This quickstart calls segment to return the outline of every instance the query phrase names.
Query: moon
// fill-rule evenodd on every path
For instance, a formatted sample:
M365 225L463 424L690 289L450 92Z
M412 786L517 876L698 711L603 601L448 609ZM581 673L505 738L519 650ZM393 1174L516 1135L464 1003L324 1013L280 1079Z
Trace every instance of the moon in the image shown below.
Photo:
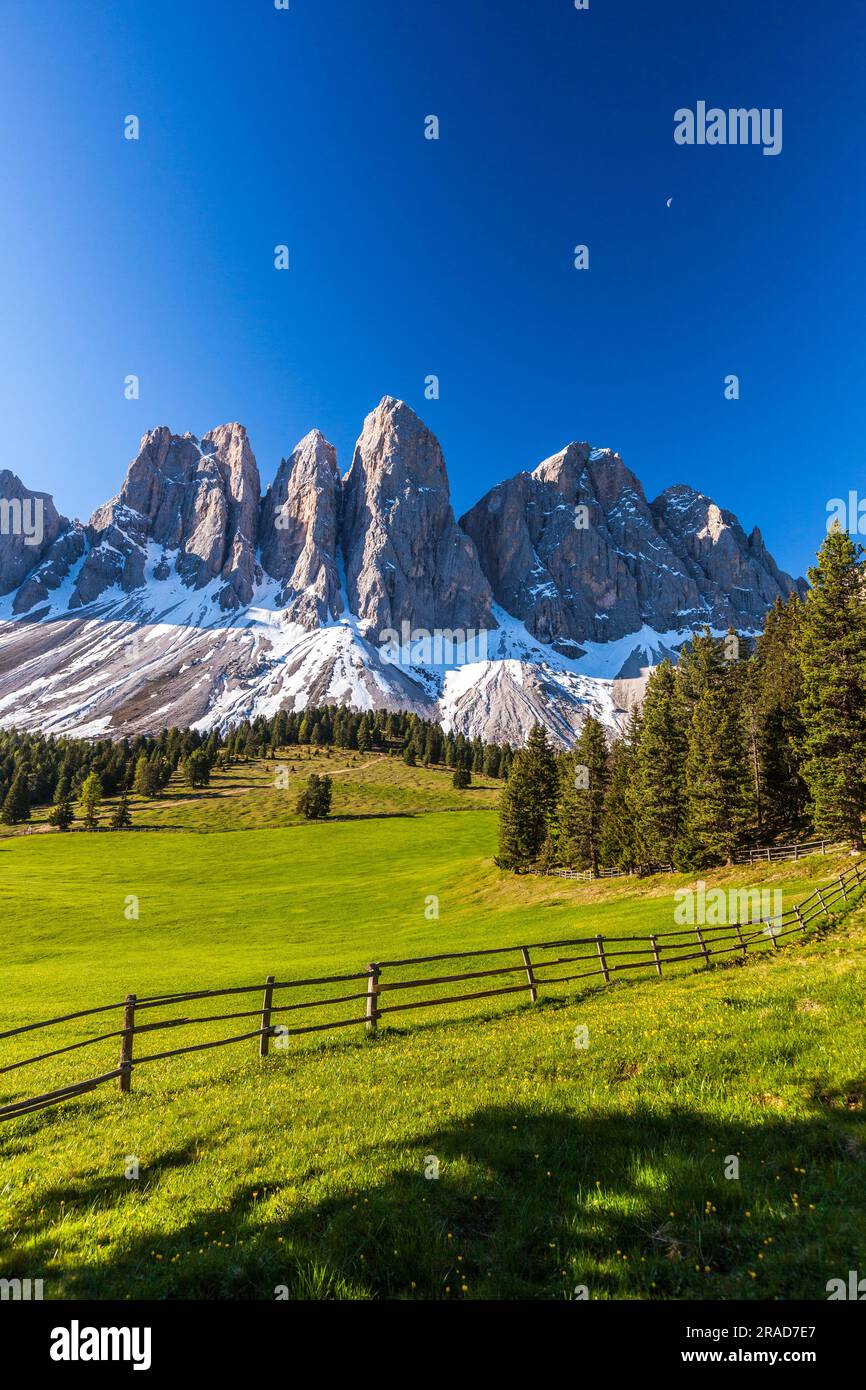
M669 209L670 208L672 204L672 197L669 197L666 201L666 205Z

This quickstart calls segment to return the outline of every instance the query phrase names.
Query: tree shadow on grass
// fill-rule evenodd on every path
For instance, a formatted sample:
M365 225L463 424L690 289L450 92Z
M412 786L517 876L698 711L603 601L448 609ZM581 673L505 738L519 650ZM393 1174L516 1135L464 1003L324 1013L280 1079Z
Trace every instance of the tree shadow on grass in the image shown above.
M399 1143L360 1145L355 1161L364 1178L353 1184L341 1155L336 1195L320 1201L306 1200L304 1185L315 1173L287 1174L275 1160L273 1181L237 1184L226 1198L167 1231L165 1198L159 1210L160 1227L135 1235L122 1231L126 1204L133 1201L139 1230L149 1195L123 1180L88 1179L34 1195L27 1216L26 1256L7 1255L0 1263L5 1276L45 1277L48 1297L274 1299L277 1290L289 1298L570 1299L585 1286L589 1298L752 1299L826 1298L826 1282L862 1265L866 1243L863 1194L866 1160L851 1128L863 1120L829 1101L812 1119L785 1122L775 1114L733 1125L684 1108L607 1111L595 1116L536 1112L524 1105L485 1108ZM51 1276L50 1261L59 1244L57 1228L44 1214L64 1189L67 1215L92 1207L115 1218L113 1244L96 1263L69 1250L61 1256L62 1275ZM162 1170L195 1164L195 1153L216 1141L204 1134L194 1146L156 1159L144 1174L156 1200ZM739 1158L739 1178L725 1177L734 1156ZM855 1095L861 1081L841 1089Z

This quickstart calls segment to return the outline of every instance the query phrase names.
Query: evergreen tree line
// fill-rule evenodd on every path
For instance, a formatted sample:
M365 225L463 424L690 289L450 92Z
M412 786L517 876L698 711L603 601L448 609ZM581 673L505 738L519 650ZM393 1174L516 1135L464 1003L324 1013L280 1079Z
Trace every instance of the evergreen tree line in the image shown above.
M836 526L827 536L809 576L810 591L775 603L757 640L712 636L708 629L693 638L675 666L667 659L651 672L642 706L631 710L623 736L611 741L597 720L588 718L571 751L558 754L539 725L516 756L501 799L499 864L515 870L552 867L644 869L666 865L689 871L729 863L741 847L811 833L863 847L862 817L866 806L866 572L862 548Z
M449 733L414 714L387 711L361 712L328 706L292 713L281 711L270 718L261 717L206 734L194 730L164 729L158 736L92 740L0 729L0 821L11 825L27 821L34 806L51 806L50 822L66 830L77 815L93 829L103 797L122 797L121 826L129 823L128 795L160 797L172 776L179 772L191 787L207 787L213 769L274 755L278 748L295 745L334 746L341 749L399 754L410 764L442 764L455 771L505 778L511 766L512 749Z

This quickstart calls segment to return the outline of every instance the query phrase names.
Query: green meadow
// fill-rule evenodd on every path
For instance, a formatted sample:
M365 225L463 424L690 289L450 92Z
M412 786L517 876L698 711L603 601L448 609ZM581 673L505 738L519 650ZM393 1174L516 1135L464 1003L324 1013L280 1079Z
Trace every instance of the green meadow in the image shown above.
M866 910L856 909L831 929L737 965L623 978L609 988L583 981L548 989L533 1006L525 993L391 1016L370 1039L362 1026L293 1038L261 1060L254 1040L140 1066L128 1096L108 1085L64 1105L0 1124L0 1276L43 1278L47 1297L340 1298L570 1298L584 1285L592 1298L826 1298L825 1283L866 1262L866 1163L862 1005L866 972ZM363 971L369 961L588 935L647 935L673 928L673 891L691 882L684 875L586 884L504 874L495 867L497 783L455 791L446 771L406 767L398 758L295 752L287 791L274 786L274 762L236 766L198 793L173 783L163 800L133 804L134 830L108 833L17 833L0 838L3 925L0 934L0 1029L138 995ZM0 1076L0 1101L116 1067L116 1038ZM780 888L787 909L850 860L815 859L706 874L708 886ZM118 1011L0 1042L0 1065L120 1027ZM333 820L299 824L292 790L311 767L334 774ZM255 1018L136 1036L136 1056L256 1027ZM259 993L184 1007L190 1014L259 1008Z

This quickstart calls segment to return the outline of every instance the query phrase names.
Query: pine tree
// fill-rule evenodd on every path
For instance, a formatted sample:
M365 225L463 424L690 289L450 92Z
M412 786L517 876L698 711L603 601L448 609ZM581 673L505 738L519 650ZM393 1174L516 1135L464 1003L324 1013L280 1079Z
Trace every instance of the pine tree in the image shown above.
M755 837L760 841L767 821L768 793L765 783L761 754L760 674L755 658L750 656L739 662L730 677L737 686L743 730L743 737L748 766L748 790L749 812Z
M8 792L4 800L0 817L0 821L5 824L16 824L25 822L30 819L30 796L28 778L24 769L19 766L16 770Z
M555 823L558 785L556 759L543 726L535 725L530 733L525 746L514 755L507 782L500 799L499 838L499 856L497 862L503 867L519 870L528 868L537 860L545 840Z
M327 775L323 775L319 779L318 812L318 818L327 818L330 812L332 797L332 782L331 777Z
M98 823L98 813L102 798L102 787L100 779L95 772L91 772L84 781L80 793L79 808L85 828L89 830L96 830Z
M708 686L698 700L689 725L685 774L686 816L682 834L674 855L675 862L687 868L701 868L733 861L734 852L742 843L751 808L750 781L738 683L732 674L723 684Z
M202 749L195 749L188 755L183 764L183 772L184 778L190 787L195 788L205 787L209 785L211 768L207 755Z
M609 781L609 749L603 728L595 718L587 717L571 754L563 759L560 771L560 785L558 813L561 852L567 863L579 867L590 867L597 874L600 862L600 849L606 793Z
M469 769L464 766L460 766L454 772L452 778L452 783L455 788L460 789L464 789L471 785L472 778Z
M133 789L137 795L149 798L152 794L152 787L149 762L147 754L143 753L136 760L133 784Z
M111 828L116 829L121 829L129 827L132 823L132 819L128 797L124 792L121 796L114 809L110 822Z
M681 836L685 817L685 774L687 713L678 685L678 675L670 661L666 660L653 670L648 682L642 709L642 718L635 756L634 783L634 801L638 822L638 837L649 864L664 864L672 861Z
M702 633L694 634L680 656L677 668L680 698L684 701L690 714L705 690L719 686L724 682L728 668L725 658L723 642L711 635L709 628L705 627Z
M803 824L809 792L802 776L802 749L804 733L800 707L802 696L802 675L800 655L800 640L804 609L800 596L794 593L785 604L778 598L768 613L763 631L758 639L752 663L757 673L757 745L761 798L761 821L769 834L792 833Z
M74 818L73 802L66 780L61 778L55 791L54 802L48 816L48 823L61 831L67 831L73 822Z
M641 717L638 707L633 706L623 736L615 742L611 753L610 778L605 804L600 850L602 860L605 864L632 872L645 861L645 850L641 839L636 777L637 751L641 727Z
M809 570L810 590L805 601L800 644L802 687L800 710L803 723L803 776L809 791L811 817L819 835L846 837L857 850L863 847L862 816L866 803L866 604L864 600L863 549L835 524L819 550L817 565Z
M314 773L309 776L297 799L296 807L297 811L308 819L325 819L330 812L332 793L332 782L329 776L320 776Z
M484 765L483 771L486 776L497 778L500 774L500 763L501 757L499 748L495 745L488 745L485 752Z

